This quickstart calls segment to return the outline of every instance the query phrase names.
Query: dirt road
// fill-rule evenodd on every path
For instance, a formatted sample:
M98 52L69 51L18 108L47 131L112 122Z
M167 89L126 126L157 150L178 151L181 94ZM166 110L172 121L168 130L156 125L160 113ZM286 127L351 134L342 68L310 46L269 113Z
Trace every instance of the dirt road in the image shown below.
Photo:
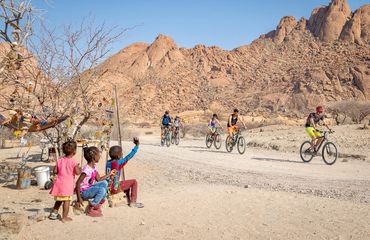
M131 239L370 239L370 163L366 161L350 160L344 162L340 159L332 166L328 166L318 157L308 164L302 163L297 153L288 153L249 148L243 156L235 152L227 153L223 146L220 150L206 149L203 139L188 139L181 142L179 146L161 147L156 137L144 137L138 154L126 167L126 178L136 178L139 182L139 200L145 204L145 209L134 209L124 206L104 209L104 218L94 219L83 216L73 216L74 221L67 224L55 221L30 222L14 239L63 239L67 236L71 239L89 238L94 239L122 238ZM0 200L10 209L28 214L34 209L48 209L54 202L46 191L33 188L21 192L7 188L1 188ZM125 153L129 152L133 144L129 142L124 142ZM36 198L43 201L31 201ZM99 167L103 167L103 161Z

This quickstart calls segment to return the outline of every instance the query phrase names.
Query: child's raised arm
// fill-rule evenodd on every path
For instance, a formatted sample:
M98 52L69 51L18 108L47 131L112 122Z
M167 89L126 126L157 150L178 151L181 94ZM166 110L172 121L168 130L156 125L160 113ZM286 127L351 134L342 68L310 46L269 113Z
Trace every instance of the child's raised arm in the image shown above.
M134 139L133 137L133 143L136 145L128 155L123 158L119 159L118 161L119 169L122 169L129 160L134 157L135 154L137 153L140 143L139 139L135 137Z

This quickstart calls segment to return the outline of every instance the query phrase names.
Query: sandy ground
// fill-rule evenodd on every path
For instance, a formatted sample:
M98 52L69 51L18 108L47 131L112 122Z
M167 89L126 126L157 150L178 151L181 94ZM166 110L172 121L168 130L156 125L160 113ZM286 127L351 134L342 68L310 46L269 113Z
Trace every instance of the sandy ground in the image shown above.
M319 156L314 158L312 162L307 164L301 162L296 149L294 153L291 145L299 145L306 137L300 128L265 127L262 132L258 129L243 133L249 142L254 141L243 156L236 152L226 153L224 146L219 150L205 148L204 140L188 138L183 140L179 146L160 147L156 136L141 136L142 145L137 155L125 168L127 178L136 178L139 182L139 200L145 204L144 209L133 209L123 205L116 207L103 209L104 217L95 219L84 216L75 216L71 213L74 221L66 224L56 221L45 220L38 222L29 219L18 235L7 235L1 231L0 239L80 239L84 238L97 239L119 238L132 239L370 239L370 164L368 155L370 131L355 131L355 126L338 127L333 139L340 147L340 152L347 153L332 166L325 165ZM39 190L36 186L20 191L13 188L14 182L6 183L2 182L0 189L0 212L16 212L29 216L38 211L47 212L54 202L46 190ZM13 156L16 149L0 150L2 162L16 162L16 159L5 159ZM341 133L348 131L349 127L354 127L346 136L352 144L346 145L341 140ZM124 149L127 154L134 144L124 141ZM35 146L30 154L36 154L41 151ZM36 160L30 166L44 165ZM270 145L279 145L278 149ZM99 167L103 169L103 160ZM77 154L76 159L81 159Z

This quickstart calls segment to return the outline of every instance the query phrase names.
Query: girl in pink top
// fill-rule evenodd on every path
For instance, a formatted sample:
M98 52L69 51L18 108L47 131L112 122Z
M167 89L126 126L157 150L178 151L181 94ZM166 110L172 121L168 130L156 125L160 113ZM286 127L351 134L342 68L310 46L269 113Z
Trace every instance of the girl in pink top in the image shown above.
M61 220L64 222L72 220L68 215L70 203L74 192L75 180L75 175L79 175L81 171L79 165L76 160L72 158L76 153L77 145L75 141L70 140L62 144L62 150L65 156L57 160L53 172L58 175L50 192L50 194L54 196L56 202L51 213L49 217L50 219L55 220L61 216L58 213L60 207L63 203L63 215Z
M83 206L83 200L89 200L89 204L86 212L88 216L95 217L102 217L101 205L105 202L106 193L107 195L108 184L105 180L117 173L115 169L109 172L107 175L101 176L98 172L96 167L101 158L101 154L100 150L96 147L93 146L84 148L84 157L88 163L83 167L81 174L78 179L76 183L76 191L77 199L76 208L79 209Z

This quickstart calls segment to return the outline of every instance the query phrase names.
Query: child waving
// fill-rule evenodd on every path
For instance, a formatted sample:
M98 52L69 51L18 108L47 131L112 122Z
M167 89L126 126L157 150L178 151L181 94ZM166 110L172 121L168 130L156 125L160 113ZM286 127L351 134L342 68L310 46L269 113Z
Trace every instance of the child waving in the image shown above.
M133 142L135 146L129 154L125 157L123 157L122 147L118 146L112 146L109 150L109 155L111 159L107 162L106 169L106 173L116 169L117 173L112 180L109 180L110 189L110 193L115 194L123 191L126 195L128 200L129 207L143 208L145 206L141 203L137 203L137 192L138 184L136 179L132 179L121 181L119 181L120 174L121 170L127 163L136 153L138 151L139 143L139 139L134 137Z

